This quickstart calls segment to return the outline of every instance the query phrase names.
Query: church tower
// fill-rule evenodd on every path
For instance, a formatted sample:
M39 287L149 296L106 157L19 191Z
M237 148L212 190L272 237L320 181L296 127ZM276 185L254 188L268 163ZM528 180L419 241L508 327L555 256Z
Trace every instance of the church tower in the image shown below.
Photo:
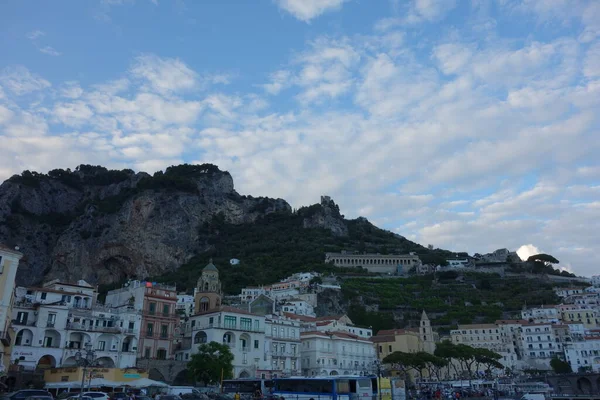
M421 316L419 331L419 337L421 344L422 350L428 353L433 354L435 350L435 340L434 333L431 327L430 321L424 309Z
M195 292L195 312L198 313L204 312L215 309L221 306L221 301L222 293L218 270L212 262L210 258L209 264L204 267L198 280Z

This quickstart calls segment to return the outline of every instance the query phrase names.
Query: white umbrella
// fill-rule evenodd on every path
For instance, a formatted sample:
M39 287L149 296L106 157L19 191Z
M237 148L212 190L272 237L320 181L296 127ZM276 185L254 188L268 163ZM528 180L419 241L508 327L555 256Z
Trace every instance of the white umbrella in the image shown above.
M169 385L163 382L150 379L146 378L141 378L135 380L123 383L125 385L138 388L145 387L149 387L153 386L158 387L168 387Z

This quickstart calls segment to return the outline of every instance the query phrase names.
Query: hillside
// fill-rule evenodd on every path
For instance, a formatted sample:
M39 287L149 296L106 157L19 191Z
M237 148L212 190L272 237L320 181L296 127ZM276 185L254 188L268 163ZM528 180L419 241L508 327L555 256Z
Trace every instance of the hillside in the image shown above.
M211 164L174 166L152 175L130 170L111 170L98 166L81 165L74 170L54 170L44 174L26 171L7 180L0 187L0 241L10 246L18 246L25 255L17 278L18 284L33 284L49 278L58 278L70 281L84 279L92 283L115 285L129 278L149 279L176 283L181 290L190 290L195 283L201 267L212 257L222 272L224 287L227 293L237 293L241 287L252 284L267 284L297 271L310 269L325 271L332 267L323 263L325 251L351 250L386 253L415 251L426 261L442 261L450 252L442 250L430 250L402 237L375 227L365 219L347 220L340 214L338 206L330 200L294 211L285 200L244 196L236 193L231 175ZM241 263L235 267L228 263L231 258L241 259Z
M544 304L558 304L560 300L553 291L553 287L559 286L586 285L578 282L558 284L547 281L542 278L528 279L523 277L503 278L496 274L448 271L434 275L416 276L408 278L356 278L344 280L340 299L334 299L341 302L354 322L366 326L372 326L376 330L396 327L417 326L422 310L426 310L432 322L442 332L447 332L458 324L481 323L492 323L499 319L509 319L517 317L524 306L538 306ZM328 313L327 309L321 309L321 313Z

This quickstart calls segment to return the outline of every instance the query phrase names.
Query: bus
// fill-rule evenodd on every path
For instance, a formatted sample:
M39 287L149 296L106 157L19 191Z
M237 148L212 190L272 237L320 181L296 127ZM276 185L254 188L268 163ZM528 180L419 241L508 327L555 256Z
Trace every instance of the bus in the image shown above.
M244 398L252 397L258 388L259 388L264 395L272 391L273 385L273 381L265 379L250 379L239 378L241 379L224 380L222 383L222 392L232 394L238 393Z
M273 395L280 398L282 397L286 400L372 400L373 393L371 377L347 376L336 376L333 377L293 378L288 378L274 379L274 386Z

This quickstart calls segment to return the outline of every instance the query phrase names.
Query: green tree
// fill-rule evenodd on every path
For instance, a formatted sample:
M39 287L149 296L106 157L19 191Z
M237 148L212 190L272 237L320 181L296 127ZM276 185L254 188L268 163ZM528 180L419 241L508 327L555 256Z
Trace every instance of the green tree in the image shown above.
M319 276L315 276L310 280L309 284L312 285L322 284L323 282L322 278Z
M215 342L210 342L199 346L199 352L193 355L187 365L191 375L196 381L201 381L206 385L219 382L222 376L225 380L233 378L233 364L234 357L229 348L226 344L222 344Z
M550 361L550 365L553 370L556 374L559 374L572 373L572 369L569 363L556 357L555 357Z

